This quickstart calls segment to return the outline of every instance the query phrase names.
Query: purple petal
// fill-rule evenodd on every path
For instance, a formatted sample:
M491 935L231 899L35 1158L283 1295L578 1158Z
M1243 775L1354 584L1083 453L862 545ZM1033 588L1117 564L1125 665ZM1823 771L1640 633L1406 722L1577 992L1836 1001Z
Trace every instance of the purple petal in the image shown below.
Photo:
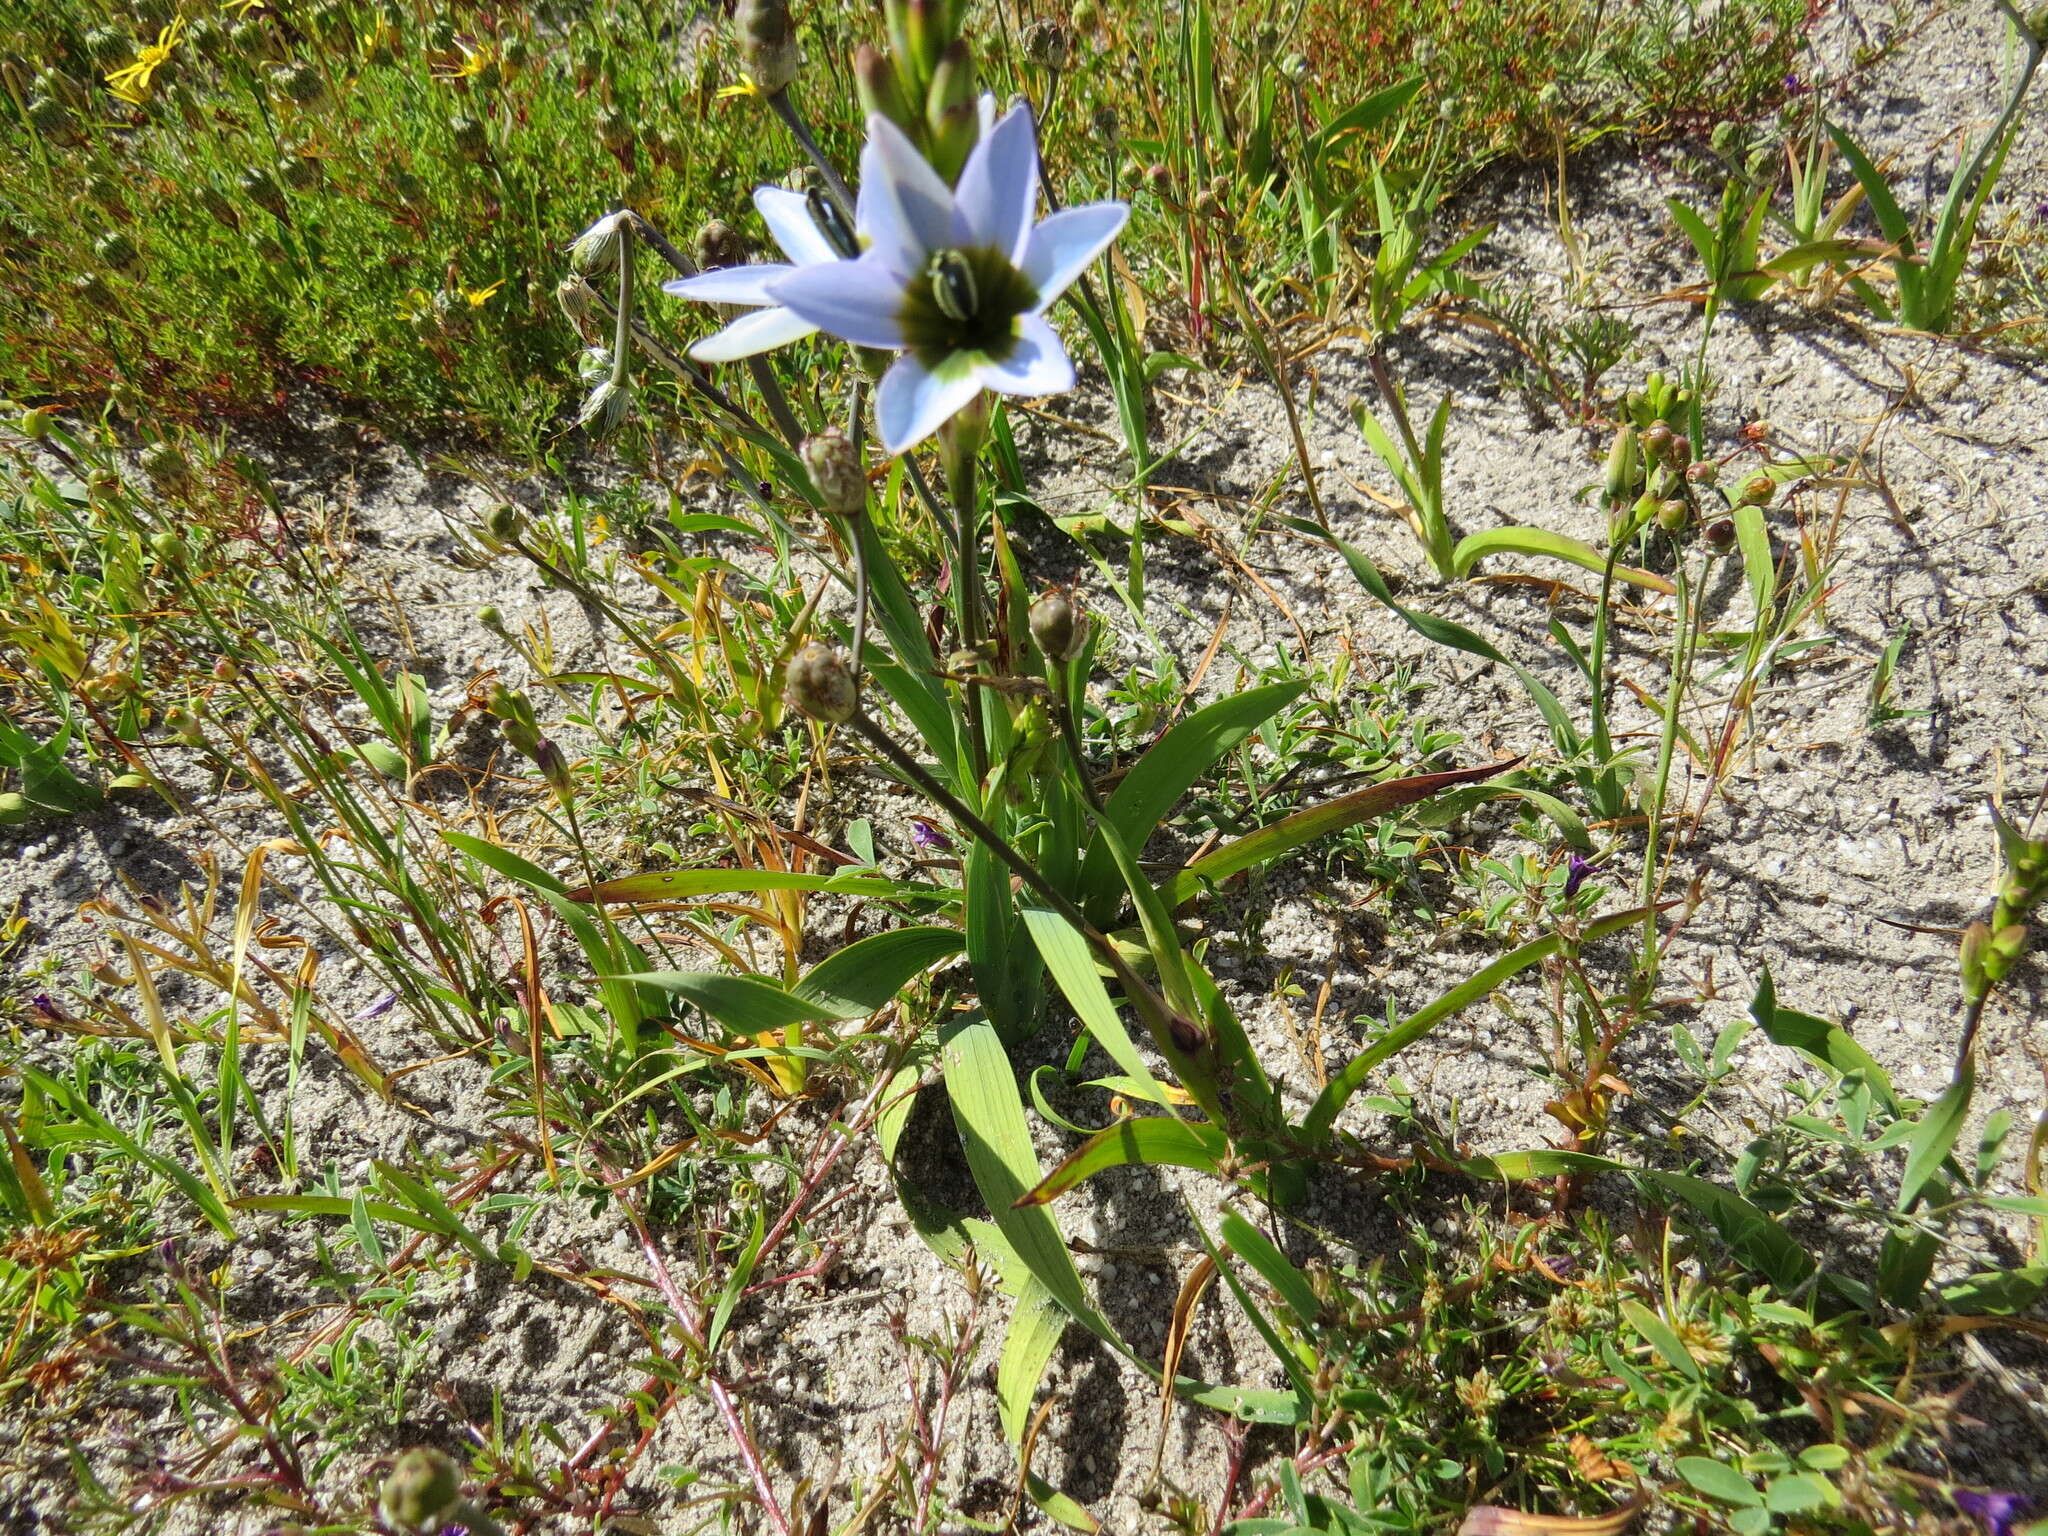
M769 306L738 317L719 331L691 346L689 353L694 360L711 363L732 361L773 349L815 333L818 328L785 307Z
M1009 395L1036 396L1063 392L1073 387L1076 378L1073 366L1052 326L1039 314L1021 316L1018 323L1018 338L1011 352L1002 361L986 364L982 370L983 382L990 388Z
M982 387L981 369L961 353L946 358L935 372L913 355L907 354L899 358L884 375L876 391L876 419L885 450L891 454L901 453L933 434L948 419L971 402Z
M866 221L859 231L871 239L869 254L879 256L891 270L905 278L923 267L931 251L945 248L950 241L953 218L953 192L900 129L888 119L874 113L868 120L869 137L861 155L862 194L861 205Z
M1128 218L1128 206L1118 202L1100 202L1057 212L1036 225L1030 232L1020 266L1037 289L1039 310L1043 310L1082 274L1123 228Z
M808 200L803 194L778 187L760 186L753 195L756 207L777 243L793 264L804 265L843 259L811 216Z
M1951 1497L1958 1510L1983 1524L1990 1536L2006 1536L2015 1522L2027 1512L2030 1502L2022 1495L2004 1490L1973 1490L1959 1488L1952 1490Z
M1029 107L1021 104L1002 117L971 151L957 183L952 223L952 243L964 247L986 246L1001 252L1014 263L1022 259L1038 191L1038 161L1034 127Z
M904 343L898 312L902 296L902 282L872 250L857 260L832 262L797 268L768 288L768 302L786 306L808 323L860 346L900 349Z
M796 267L779 263L761 263L717 269L687 278L670 280L662 285L663 291L673 295L706 302L761 306L775 302L766 295L767 283L796 271Z

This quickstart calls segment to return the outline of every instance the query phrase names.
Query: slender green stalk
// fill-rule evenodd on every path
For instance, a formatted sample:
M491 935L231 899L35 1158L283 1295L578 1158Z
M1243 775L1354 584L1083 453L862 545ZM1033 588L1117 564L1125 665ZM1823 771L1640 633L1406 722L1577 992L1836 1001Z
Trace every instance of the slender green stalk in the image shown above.
M963 648L977 653L984 639L981 571L978 557L977 518L978 489L977 456L986 419L985 399L958 415L941 429L939 438L953 509L954 547L952 581L956 618ZM970 685L962 688L969 731L970 754L977 785L987 776L989 763L983 702L979 691Z
M1105 808L1085 760L1076 720L1067 689L1067 663L1053 662L1048 668L1051 707L1074 771L1074 777L1094 815L1099 819L1105 814Z
M1699 639L1699 620L1682 553L1674 568L1678 613L1669 685L1663 710L1657 764L1646 801L1646 836L1641 904L1644 908L1645 947L1638 968L1647 979L1658 966L1657 899L1662 880L1661 839L1668 786L1679 732L1679 712Z
M836 169L817 143L800 113L791 101L786 88L774 92L766 98L768 106L784 124L820 174L828 194L850 224L855 213L854 198Z

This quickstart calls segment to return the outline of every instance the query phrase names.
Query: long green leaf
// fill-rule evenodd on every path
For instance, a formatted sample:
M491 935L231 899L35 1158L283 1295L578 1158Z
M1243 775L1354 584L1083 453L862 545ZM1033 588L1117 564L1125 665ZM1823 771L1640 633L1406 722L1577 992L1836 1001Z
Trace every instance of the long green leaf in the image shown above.
M940 1027L941 1067L969 1168L998 1228L1024 1264L1069 1315L1106 1342L1122 1347L1115 1329L1092 1304L1051 1212L1025 1198L1039 1183L1039 1169L1014 1071L992 1022L979 1013L957 1014Z
M1226 1138L1213 1126L1158 1116L1124 1120L1083 1142L1059 1167L1018 1198L1024 1208L1039 1208L1108 1168L1133 1165L1173 1165L1215 1172L1227 1150Z
M1235 1211L1224 1213L1219 1229L1224 1242L1251 1266L1284 1301L1300 1328L1313 1328L1321 1309L1307 1276L1292 1263L1266 1235Z
M1047 909L1026 906L1022 913L1025 926L1047 969L1084 1027L1123 1072L1142 1085L1142 1091L1153 1103L1172 1106L1127 1031L1098 971L1087 943L1065 918Z
M912 926L877 933L845 947L812 968L791 989L793 995L847 1019L869 1016L891 1002L913 977L962 951L962 935L956 929L928 926Z
M67 1084L45 1075L31 1067L20 1066L21 1079L64 1106L66 1112L98 1138L119 1151L127 1160L146 1166L167 1179L192 1201L221 1235L232 1239L236 1231L226 1203L201 1179L178 1161L149 1150L95 1109Z
M1492 554L1508 554L1561 560L1599 574L1606 570L1606 555L1578 538L1529 526L1512 526L1473 533L1460 540L1452 555L1454 574L1461 579L1467 577L1480 559ZM1617 563L1612 571L1616 579L1667 595L1675 590L1670 580L1655 573Z
M1974 1061L1965 1060L1952 1084L1924 1113L1911 1138L1896 1209L1909 1212L1939 1173L1962 1130L1974 1092L1975 1080Z
M785 1030L802 1024L832 1022L847 1016L839 1011L805 999L759 977L713 972L642 972L615 979L652 988L687 1001L734 1034L750 1036Z
M1266 685L1219 699L1172 727L1139 759L1106 803L1105 814L1132 849L1141 849L1155 827L1162 822L1201 775L1307 688L1305 680ZM1122 886L1111 849L1100 839L1091 844L1083 869L1084 905L1094 921L1108 923L1119 905Z
M1028 1275L1018 1298L1005 1336L996 1376L996 1389L999 1417L1006 1437L1014 1445L1020 1445L1029 1423L1031 1405L1046 1367L1070 1319L1046 1285L1035 1275Z
M892 899L959 900L957 889L899 882L866 875L819 875L779 871L712 868L654 872L622 877L563 892L569 901L612 905L688 899L711 895L784 891L820 892Z

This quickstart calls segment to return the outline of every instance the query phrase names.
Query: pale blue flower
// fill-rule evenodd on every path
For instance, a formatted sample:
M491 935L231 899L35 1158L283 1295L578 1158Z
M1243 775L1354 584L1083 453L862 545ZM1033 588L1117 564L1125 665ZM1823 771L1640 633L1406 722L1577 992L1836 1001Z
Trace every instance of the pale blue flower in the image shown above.
M702 301L752 306L751 310L689 348L690 356L701 362L725 362L747 357L814 334L819 327L781 306L766 293L767 284L807 266L836 264L856 256L859 244L835 209L816 194L805 194L774 186L761 186L753 194L756 208L789 261L784 263L756 263L718 269L662 284L665 292ZM856 229L863 216L856 208Z
M879 115L869 117L857 227L864 248L856 260L804 262L755 289L800 322L861 346L902 352L877 386L876 417L884 449L897 454L924 439L986 389L1019 396L1050 395L1073 387L1074 368L1044 312L1121 232L1129 211L1121 202L1101 202L1065 210L1033 223L1038 194L1038 156L1031 112L1020 104L994 123L973 149L954 188L947 185L897 126Z

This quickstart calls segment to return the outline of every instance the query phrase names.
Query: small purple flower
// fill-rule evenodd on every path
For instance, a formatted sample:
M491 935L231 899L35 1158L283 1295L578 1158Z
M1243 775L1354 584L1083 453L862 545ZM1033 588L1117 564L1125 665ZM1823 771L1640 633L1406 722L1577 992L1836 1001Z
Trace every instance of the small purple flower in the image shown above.
M929 853L951 852L953 844L938 828L924 819L913 817L911 821L912 840L919 850Z
M55 1025L67 1022L69 1015L46 993L39 993L32 999L30 1007L44 1022Z
M1958 1488L1951 1491L1951 1498L1959 1511L1981 1522L1989 1536L2007 1536L2018 1519L2028 1511L2029 1501L2025 1496L2010 1491L1992 1490L1974 1490Z
M1566 878L1563 893L1567 900L1576 897L1588 876L1599 871L1602 865L1573 852L1568 858Z
M1796 73L1789 73L1782 79L1782 85L1787 94L1791 96L1797 96L1805 92L1805 86Z

